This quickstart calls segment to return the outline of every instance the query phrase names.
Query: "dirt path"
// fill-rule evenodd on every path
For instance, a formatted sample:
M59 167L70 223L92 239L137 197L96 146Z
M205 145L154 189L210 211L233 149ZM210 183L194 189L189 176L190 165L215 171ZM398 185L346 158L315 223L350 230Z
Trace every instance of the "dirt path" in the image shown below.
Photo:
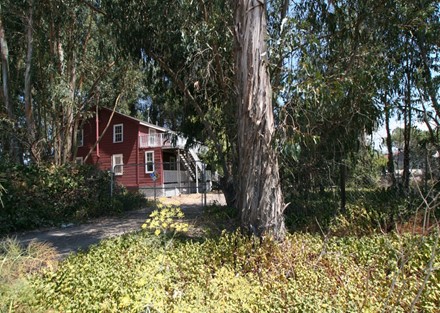
M79 225L68 225L62 228L53 229L44 231L32 231L15 235L24 246L33 240L51 244L58 252L60 259L67 257L72 252L86 249L91 245L97 243L103 239L117 236L134 231L140 230L142 225L148 217L152 210L150 207L136 211L128 212L121 216L115 217L108 217L92 220L85 224ZM203 209L201 195L183 195L178 197L158 199L163 203L176 205L181 207L188 221L194 221L203 213ZM218 194L207 194L207 206L213 203L224 204L224 199L222 195Z

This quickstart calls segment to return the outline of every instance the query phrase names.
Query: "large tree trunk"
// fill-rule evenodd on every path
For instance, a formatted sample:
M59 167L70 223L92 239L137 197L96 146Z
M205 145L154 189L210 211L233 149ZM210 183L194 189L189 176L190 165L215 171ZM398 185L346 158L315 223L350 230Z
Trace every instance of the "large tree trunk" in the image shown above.
M281 240L285 233L284 217L283 216L284 204L280 185L278 159L273 144L274 123L270 79L268 70L267 53L265 39L267 35L265 2L261 0L237 0L235 10L236 68L236 84L238 96L238 187L237 204L241 214L241 224L243 229L258 236L269 234Z
M31 153L32 157L35 162L39 163L40 159L40 153L36 141L36 128L34 119L32 99L32 89L31 70L32 66L33 46L33 1L31 0L29 2L29 15L25 18L27 19L26 28L26 33L27 47L26 60L24 86L25 114L26 123L27 127L27 138Z
M2 20L0 14L0 49L2 64L2 78L3 86L2 84L3 90L3 97L5 108L9 118L13 115L13 110L12 105L9 99L9 89L8 85L9 81L9 51L3 26Z
M385 111L385 118L386 138L386 142L388 154L387 170L391 181L391 187L394 188L396 187L396 180L394 168L394 159L392 147L392 141L390 125L390 114L391 108L386 98L386 96L384 96L383 101L384 101Z
M10 101L9 94L9 51L4 28L1 15L1 5L0 8L0 53L1 59L2 81L2 89L3 99L8 118L11 122L15 123L15 116L12 102ZM9 152L11 157L15 162L19 162L17 140L11 135L9 135Z
M346 171L347 173L345 161L340 161L340 186L340 208L341 212L345 212L346 210Z
M412 124L411 91L411 78L410 71L411 70L407 69L406 76L406 88L405 95L404 118L404 152L403 150L404 156L403 164L402 185L403 189L405 193L409 193L410 171L410 148L411 132Z

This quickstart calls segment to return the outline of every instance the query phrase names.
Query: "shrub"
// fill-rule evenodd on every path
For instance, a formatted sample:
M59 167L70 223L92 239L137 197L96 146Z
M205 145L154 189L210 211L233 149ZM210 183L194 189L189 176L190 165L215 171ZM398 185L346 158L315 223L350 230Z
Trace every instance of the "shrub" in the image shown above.
M440 273L433 268L429 272L429 264L440 262L436 234L428 237L391 235L387 236L332 238L324 240L318 236L303 234L289 235L283 243L274 242L271 238L260 239L242 236L239 232L225 233L218 239L210 239L203 242L177 241L171 246L164 245L162 241L170 238L154 236L146 231L118 238L104 241L101 245L93 247L88 253L71 257L59 267L58 271L49 271L31 281L37 299L30 304L37 310L47 310L79 312L292 312L380 312L385 311L408 312L414 303L414 311L432 311L440 305ZM423 288L425 277L428 284ZM432 251L437 252L432 260ZM420 291L420 297L415 300Z
M141 196L133 193L129 193L120 188L116 192L114 206L110 193L110 177L108 173L100 170L93 166L87 165L40 166L34 165L24 166L20 165L0 164L0 171L5 178L4 187L7 191L2 198L5 207L0 209L0 234L15 231L51 226L72 221L82 221L89 218L108 214L117 213L125 209L131 209L139 207L143 202Z
M163 206L160 202L157 206L158 210L153 211L145 222L142 226L142 229L147 230L154 230L154 234L157 236L162 235L160 234L166 235L170 232L173 237L177 232L187 232L189 227L188 223L183 223L181 220L183 219L184 215L182 211L179 207L173 206Z
M115 212L122 211L126 211L130 210L139 209L147 205L147 201L144 195L137 191L133 190L128 190L122 186L118 186L115 191L113 202L113 208ZM115 204L115 200L119 202L118 204Z

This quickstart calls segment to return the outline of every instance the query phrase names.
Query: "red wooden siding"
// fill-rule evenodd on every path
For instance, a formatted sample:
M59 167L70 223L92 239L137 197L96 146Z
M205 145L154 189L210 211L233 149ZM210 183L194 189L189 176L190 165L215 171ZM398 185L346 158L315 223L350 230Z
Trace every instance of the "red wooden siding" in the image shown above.
M155 170L158 174L158 178L155 185L163 184L162 161L162 149L159 147L154 148L140 149L138 145L138 137L140 132L144 133L148 133L148 127L140 125L138 121L119 114L115 113L109 126L99 145L99 156L96 147L86 163L98 165L102 170L111 170L112 155L119 154L123 154L124 167L122 176L116 176L117 181L121 184L127 187L154 186L154 182L149 173L145 173L145 151L154 151ZM77 157L85 157L96 141L96 123L95 116L86 121L83 128L84 132L84 145L78 148ZM100 110L98 118L99 130L99 135L101 135L108 122L111 114L109 109ZM113 143L113 124L123 124L123 142L119 143Z
M139 186L148 186L152 187L156 183L156 185L163 184L163 173L162 169L163 169L162 151L160 147L152 148L140 149L139 155L139 159L142 164L139 169ZM145 172L145 151L154 151L155 172L158 174L156 182L152 179L151 174Z

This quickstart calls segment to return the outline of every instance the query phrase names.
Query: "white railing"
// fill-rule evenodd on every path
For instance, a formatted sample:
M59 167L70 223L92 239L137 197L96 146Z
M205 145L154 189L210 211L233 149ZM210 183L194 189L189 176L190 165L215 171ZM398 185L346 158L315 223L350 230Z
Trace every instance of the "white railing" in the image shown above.
M190 181L190 179L189 174L185 171L180 171L180 175L178 170L165 170L163 171L164 179L164 183L171 183L186 182Z
M139 138L140 148L157 147L184 147L187 140L181 137L173 138L173 135L166 133L157 133L155 134L143 134L139 135Z

